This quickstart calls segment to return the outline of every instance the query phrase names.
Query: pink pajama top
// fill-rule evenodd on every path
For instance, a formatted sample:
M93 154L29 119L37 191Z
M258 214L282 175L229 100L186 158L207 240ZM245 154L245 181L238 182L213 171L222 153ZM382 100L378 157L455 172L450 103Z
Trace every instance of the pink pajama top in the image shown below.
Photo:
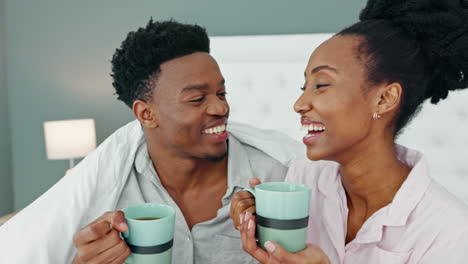
M311 202L308 230L308 242L320 246L333 264L373 264L380 263L461 264L468 263L468 207L437 183L430 177L426 161L421 153L397 145L397 154L400 159L413 169L399 190L391 203L377 211L366 221L357 234L354 240L345 245L348 210L345 192L341 182L338 164L330 161L312 162L305 158L295 160L289 170L286 181L304 183L312 187Z

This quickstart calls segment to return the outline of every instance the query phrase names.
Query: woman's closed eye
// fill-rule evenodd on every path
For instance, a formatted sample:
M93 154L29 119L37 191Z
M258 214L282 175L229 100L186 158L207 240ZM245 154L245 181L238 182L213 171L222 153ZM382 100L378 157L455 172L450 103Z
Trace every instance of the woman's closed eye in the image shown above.
M315 87L316 89L320 89L321 88L330 86L330 84L316 84ZM304 91L306 90L306 87L304 86L300 88L303 92Z
M320 89L321 88L330 86L330 84L316 84L316 89Z

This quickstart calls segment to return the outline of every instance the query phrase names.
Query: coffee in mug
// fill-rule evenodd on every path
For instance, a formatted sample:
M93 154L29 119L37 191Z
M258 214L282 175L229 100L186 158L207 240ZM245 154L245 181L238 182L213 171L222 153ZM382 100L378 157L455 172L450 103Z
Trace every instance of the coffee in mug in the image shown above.
M125 263L132 264L170 264L172 260L172 250L174 234L175 216L175 210L171 207L163 204L145 203L125 208L123 211L125 215L128 228L127 232L121 233L124 239L131 251L130 255L127 259Z
M135 220L157 220L162 218L154 217L141 217L139 218L135 218Z

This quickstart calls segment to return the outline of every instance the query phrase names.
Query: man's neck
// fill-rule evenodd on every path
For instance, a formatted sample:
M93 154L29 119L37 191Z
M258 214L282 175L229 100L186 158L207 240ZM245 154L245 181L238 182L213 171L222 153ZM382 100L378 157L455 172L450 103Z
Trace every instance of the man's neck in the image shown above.
M169 151L159 150L153 145L148 145L148 151L155 169L163 186L182 212L190 230L197 224L215 218L219 209L223 206L222 202L222 198L226 192L227 186L227 170L228 156L219 161L211 161L207 159L191 158L173 154Z
M161 151L156 147L148 144L148 152L154 167L163 186L168 190L170 190L176 193L182 193L188 190L192 190L217 185L218 183L227 181L227 173L228 155L219 161L213 161L208 159L198 158L184 157L165 151Z

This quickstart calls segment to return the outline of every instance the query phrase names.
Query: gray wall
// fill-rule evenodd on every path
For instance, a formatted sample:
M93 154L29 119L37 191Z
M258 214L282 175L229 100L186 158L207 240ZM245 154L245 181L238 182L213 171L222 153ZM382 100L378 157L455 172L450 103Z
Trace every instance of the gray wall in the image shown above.
M5 76L6 66L7 66L5 54L6 46L5 48L6 38L4 30L5 24L4 1L0 0L0 215L6 214L12 210L13 202L11 160L10 129L8 110L8 95L7 84Z
M169 1L151 0L126 1L120 0L80 1L44 0L38 1L6 0L7 72L11 129L14 205L16 209L24 207L60 179L69 164L65 161L50 161L46 159L42 123L47 120L91 117L96 119L98 144L114 130L132 119L132 113L121 103L116 101L111 84L109 61L113 52L129 31L145 24L151 16L155 19L164 19L172 17L183 22L194 22L206 27L211 35L264 34L333 32L356 21L359 11L364 6L365 0L353 1L332 0L322 1L299 0L289 1L280 0L232 1L200 0L196 1L173 0ZM1 131L2 135L8 131Z

